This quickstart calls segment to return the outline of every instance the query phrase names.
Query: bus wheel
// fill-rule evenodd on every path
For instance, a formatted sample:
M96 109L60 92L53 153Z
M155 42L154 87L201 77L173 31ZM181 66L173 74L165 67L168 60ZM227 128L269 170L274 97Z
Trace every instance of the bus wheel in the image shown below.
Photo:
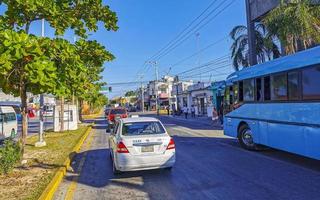
M238 137L239 142L242 148L249 150L257 150L257 146L254 142L253 139L253 135L251 130L247 124L244 124L239 128Z

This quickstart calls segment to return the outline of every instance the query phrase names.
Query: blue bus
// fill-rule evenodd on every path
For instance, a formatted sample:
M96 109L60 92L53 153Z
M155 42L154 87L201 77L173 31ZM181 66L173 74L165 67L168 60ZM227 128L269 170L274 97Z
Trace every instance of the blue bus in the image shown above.
M235 72L227 77L224 101L224 129L225 135L238 138L240 145L244 148L250 150L256 150L262 145L320 160L320 46L265 63L260 64Z

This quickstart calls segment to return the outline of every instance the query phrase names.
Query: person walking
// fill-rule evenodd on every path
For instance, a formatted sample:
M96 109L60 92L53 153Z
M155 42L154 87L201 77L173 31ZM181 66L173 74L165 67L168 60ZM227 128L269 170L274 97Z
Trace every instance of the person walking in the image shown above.
M223 103L221 103L221 107L219 108L218 115L219 121L220 119L221 126L223 126L223 112L224 108L223 107Z
M176 106L174 104L172 107L172 115L175 116L176 114Z
M188 117L188 110L187 106L184 106L183 108L183 112L185 116L185 119L189 118Z
M166 107L167 113L168 117L170 114L170 107L168 106Z
M195 108L193 104L191 107L191 117L194 118L195 118Z

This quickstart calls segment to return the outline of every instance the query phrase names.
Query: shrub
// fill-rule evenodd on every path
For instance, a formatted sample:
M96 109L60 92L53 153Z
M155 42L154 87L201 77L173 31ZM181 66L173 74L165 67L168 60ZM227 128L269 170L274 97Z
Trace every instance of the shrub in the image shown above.
M0 148L0 174L6 174L12 170L17 162L20 160L21 156L21 149L20 144L12 140L6 140L2 146Z

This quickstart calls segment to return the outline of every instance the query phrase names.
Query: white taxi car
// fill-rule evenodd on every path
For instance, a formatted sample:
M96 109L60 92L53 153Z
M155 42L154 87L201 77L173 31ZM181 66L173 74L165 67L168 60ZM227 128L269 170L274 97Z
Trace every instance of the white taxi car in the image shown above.
M125 171L132 171L164 168L171 169L175 162L175 144L173 139L171 138L162 124L158 119L146 117L135 117L133 118L125 118L117 120L114 130L111 133L109 138L110 154L113 164L113 172L116 174Z

